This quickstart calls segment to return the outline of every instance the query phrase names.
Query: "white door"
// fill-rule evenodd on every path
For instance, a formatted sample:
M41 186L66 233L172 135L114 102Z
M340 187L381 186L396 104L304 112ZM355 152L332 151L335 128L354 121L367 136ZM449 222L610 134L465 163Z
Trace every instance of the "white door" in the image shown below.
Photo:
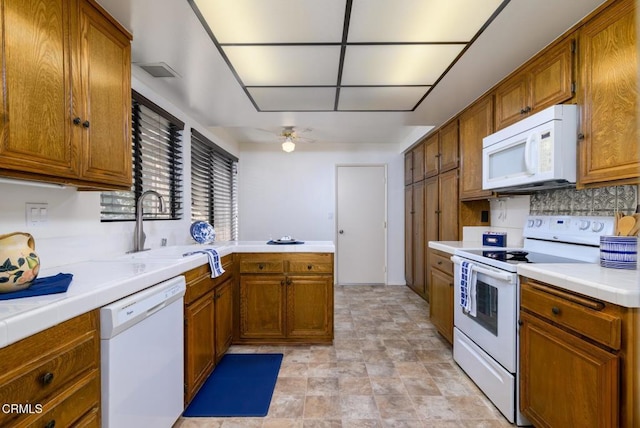
M337 284L386 284L386 165L372 165L342 166L338 165L337 170L337 223L337 246L336 250L337 266Z

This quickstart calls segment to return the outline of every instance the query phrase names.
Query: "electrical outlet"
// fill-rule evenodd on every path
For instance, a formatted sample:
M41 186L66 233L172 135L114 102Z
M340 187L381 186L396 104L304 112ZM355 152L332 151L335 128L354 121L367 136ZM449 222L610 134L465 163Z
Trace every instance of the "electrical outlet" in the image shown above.
M45 225L48 221L48 203L25 203L25 219L27 227L41 227Z

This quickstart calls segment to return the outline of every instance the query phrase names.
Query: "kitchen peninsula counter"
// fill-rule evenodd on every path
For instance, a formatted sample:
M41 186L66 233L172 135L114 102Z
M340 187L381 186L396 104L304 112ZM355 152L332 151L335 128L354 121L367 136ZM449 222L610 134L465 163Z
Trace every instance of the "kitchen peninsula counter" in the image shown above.
M308 241L303 244L293 245L271 245L258 241L233 241L216 243L211 245L185 245L159 248L133 254L127 254L106 259L88 261L53 267L42 266L39 277L48 277L62 272L73 274L73 279L66 293L6 300L0 301L0 348L1 348L79 315L101 307L156 284L182 274L208 262L207 254L201 253L185 256L183 254L214 247L222 257L235 253L335 253L335 247L332 241Z

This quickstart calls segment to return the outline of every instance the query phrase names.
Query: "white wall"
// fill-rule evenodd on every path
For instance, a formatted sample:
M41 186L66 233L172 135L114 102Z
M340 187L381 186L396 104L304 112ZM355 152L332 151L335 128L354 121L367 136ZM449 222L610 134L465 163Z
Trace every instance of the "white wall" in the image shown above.
M44 268L59 266L80 261L109 257L124 253L133 248L133 222L100 223L100 192L91 192L77 191L73 188L57 189L0 183L0 235L18 231L31 233L35 239L37 252ZM190 157L190 127L196 128L232 154L238 156L238 146L222 137L214 135L203 126L198 124L167 100L158 96L141 82L134 78L132 84L134 89L172 114L186 123L183 137L185 166L184 209L183 219L175 221L147 221L144 226L147 237L146 246L152 248L160 247L161 238L167 238L169 246L193 242L189 236L190 216L190 192L189 188L190 166L188 161ZM27 203L48 203L48 222L40 227L27 227L25 217L25 205Z
M284 153L277 144L268 146L258 145L242 145L239 166L239 221L240 239L265 241L285 235L289 235L301 240L320 240L335 241L335 220L336 198L335 167L339 164L386 164L388 169L387 195L388 219L387 263L389 284L404 284L404 187L403 183L404 157L397 148L363 144L356 147L340 145L328 147L317 141L311 148L300 143L292 153Z

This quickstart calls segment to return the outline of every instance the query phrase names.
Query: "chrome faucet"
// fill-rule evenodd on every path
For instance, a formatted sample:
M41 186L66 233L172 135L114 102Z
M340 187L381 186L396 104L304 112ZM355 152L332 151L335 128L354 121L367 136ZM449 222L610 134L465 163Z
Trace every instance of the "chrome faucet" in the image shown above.
M149 190L142 193L137 202L136 221L134 232L134 245L133 252L143 251L146 238L146 236L143 230L143 200L149 195L154 195L158 198L159 202L159 208L160 212L164 212L164 201L162 196L157 192L153 190Z

